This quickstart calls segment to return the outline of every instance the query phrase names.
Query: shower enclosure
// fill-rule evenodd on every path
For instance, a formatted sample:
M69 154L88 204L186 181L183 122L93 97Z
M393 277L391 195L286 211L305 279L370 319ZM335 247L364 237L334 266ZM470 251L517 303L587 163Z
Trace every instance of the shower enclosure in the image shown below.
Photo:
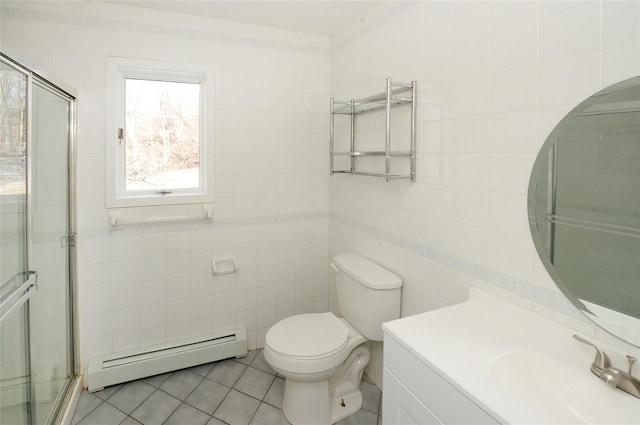
M76 377L73 288L75 264L75 237L72 210L74 189L72 182L75 117L75 98L26 68L0 53L0 424L53 424L65 405Z

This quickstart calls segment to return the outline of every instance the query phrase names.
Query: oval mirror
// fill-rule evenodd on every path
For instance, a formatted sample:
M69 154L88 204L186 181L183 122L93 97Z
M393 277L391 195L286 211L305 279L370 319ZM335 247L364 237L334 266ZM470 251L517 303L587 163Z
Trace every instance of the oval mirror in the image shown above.
M564 117L547 138L534 164L528 190L528 210L530 227L536 248L543 263L558 286L576 307L603 329L636 346L640 346L640 77L635 77L604 89L585 100Z

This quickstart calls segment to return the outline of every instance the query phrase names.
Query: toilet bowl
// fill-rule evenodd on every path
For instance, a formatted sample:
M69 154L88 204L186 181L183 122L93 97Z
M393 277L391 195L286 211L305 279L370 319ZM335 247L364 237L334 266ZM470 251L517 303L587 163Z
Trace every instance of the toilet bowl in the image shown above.
M360 409L362 401L361 397L348 403L341 399L355 393L359 394L359 385L362 373L369 359L369 350L364 344L367 339L345 321L331 313L295 315L279 322L270 329L265 339L264 357L274 370L286 378L283 409L288 420L293 424L329 424L348 416ZM362 345L359 362L350 362L357 369L348 374L343 372L345 361L358 345ZM293 342L300 341L300 345Z
M283 414L294 425L320 424L325 425L334 423L357 412L362 407L362 396L359 388L362 375L370 357L367 340L382 340L382 322L399 318L401 279L374 263L353 253L335 257L333 263L338 271L336 282L339 309L344 317L339 318L332 313L302 314L285 318L271 327L265 337L264 356L269 365L286 379L283 400Z

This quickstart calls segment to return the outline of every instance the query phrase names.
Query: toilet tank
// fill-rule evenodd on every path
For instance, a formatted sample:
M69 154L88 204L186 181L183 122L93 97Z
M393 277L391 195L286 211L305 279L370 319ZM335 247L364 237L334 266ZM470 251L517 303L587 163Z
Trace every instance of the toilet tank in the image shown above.
M336 256L333 260L333 265L338 269L336 281L338 308L343 317L369 340L382 341L383 337L382 323L400 318L400 312L402 279L375 263L361 256L354 254L343 254Z

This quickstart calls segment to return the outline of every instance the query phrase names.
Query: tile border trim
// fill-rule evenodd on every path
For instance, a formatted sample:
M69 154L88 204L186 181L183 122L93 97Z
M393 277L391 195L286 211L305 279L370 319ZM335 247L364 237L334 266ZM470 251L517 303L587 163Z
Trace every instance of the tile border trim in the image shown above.
M211 42L218 42L236 45L287 51L297 53L303 53L324 56L330 56L329 48L297 44L254 37L248 37L198 30L194 30L158 25L145 24L106 18L90 17L78 15L71 15L53 12L21 9L9 7L0 7L0 17L4 17L29 21L89 27L108 30L123 31L152 34L159 34Z
M118 237L124 237L163 233L203 230L220 229L276 224L293 223L323 220L327 220L329 216L328 212L312 212L308 213L300 213L239 218L215 219L211 222L174 223L130 226L119 230L97 229L79 231L77 237L80 240L103 239ZM51 242L49 234L42 234L37 237L34 234L34 242ZM55 239L59 238L59 234L52 235Z
M383 229L368 225L338 214L330 213L329 220L349 227L414 254L433 261L456 271L493 285L497 287L525 298L535 303L540 304L559 312L584 321L588 320L562 293L549 290L536 285L501 273L483 266L468 261L464 259L448 253L430 248L411 239L400 236Z

